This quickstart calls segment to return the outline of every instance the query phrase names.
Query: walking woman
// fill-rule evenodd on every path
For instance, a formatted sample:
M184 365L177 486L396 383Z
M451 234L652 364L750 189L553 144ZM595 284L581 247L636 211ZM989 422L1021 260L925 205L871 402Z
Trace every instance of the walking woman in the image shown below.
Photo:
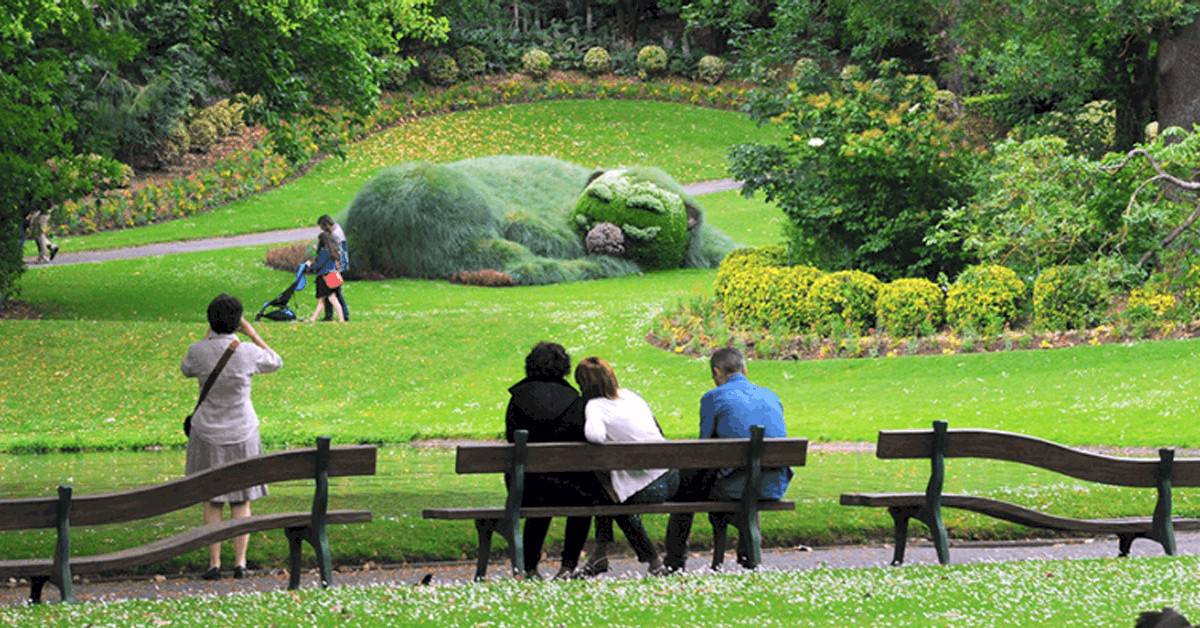
M589 356L578 363L574 375L585 404L585 437L588 442L600 444L615 442L663 442L665 438L648 404L637 393L619 387L614 371L605 360ZM669 469L642 469L638 470L614 470L601 478L606 494L599 496L599 504L642 504L661 503L675 493L679 485L679 472ZM608 570L607 549L613 541L613 519L621 528L640 561L649 564L649 573L655 576L663 572L663 564L638 515L624 515L615 517L596 516L595 551L590 555L588 563L580 569L579 575L585 577L598 575Z
M317 276L315 283L316 297L316 306L308 321L315 322L324 315L326 307L331 308L334 313L334 320L338 322L344 322L344 316L335 291L341 284L341 277L339 272L339 262L341 255L333 238L328 232L322 231L319 236L315 260L309 262L310 267ZM331 286L331 281L337 284Z
M251 400L251 379L254 374L274 372L283 366L280 356L267 345L243 315L243 306L239 300L227 294L220 294L208 305L207 315L210 328L204 339L191 345L181 367L184 376L198 378L202 392L208 379L212 378L207 395L203 394L191 418L186 458L186 475L193 475L219 466L260 455L261 449L258 419ZM204 505L204 524L213 524L222 521L224 504L230 504L231 518L242 518L251 516L251 502L268 494L266 485L256 485L215 497ZM249 534L234 538L235 561L234 578L246 577L246 556ZM207 581L221 578L221 559L220 542L209 545L210 568L202 575ZM239 330L251 340L252 344L241 344L234 333Z

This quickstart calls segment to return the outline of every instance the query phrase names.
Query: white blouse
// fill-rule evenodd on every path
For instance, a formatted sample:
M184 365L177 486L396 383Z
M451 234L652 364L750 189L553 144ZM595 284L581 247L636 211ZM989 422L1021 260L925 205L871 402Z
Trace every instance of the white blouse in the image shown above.
M588 401L585 410L585 438L589 442L598 444L616 442L661 442L665 440L648 405L638 394L626 389L619 389L617 399L597 398ZM650 469L646 470L615 470L610 472L611 483L619 502L625 502L628 498L644 488L666 473L669 469Z
M239 443L255 435L258 425L258 419L251 400L251 379L254 374L276 372L282 365L282 358L271 349L262 349L250 342L241 342L215 382L204 401L193 415L191 436L200 438L212 444L222 445ZM192 344L181 365L182 374L196 378L201 389L220 358L235 338L234 334L218 334Z

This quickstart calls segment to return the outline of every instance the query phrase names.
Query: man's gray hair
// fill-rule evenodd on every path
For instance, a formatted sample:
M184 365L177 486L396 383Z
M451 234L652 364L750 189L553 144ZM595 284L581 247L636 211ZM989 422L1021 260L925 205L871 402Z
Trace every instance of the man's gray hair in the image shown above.
M726 347L717 350L712 355L710 359L710 367L723 373L729 375L745 371L745 359L741 352L734 348Z

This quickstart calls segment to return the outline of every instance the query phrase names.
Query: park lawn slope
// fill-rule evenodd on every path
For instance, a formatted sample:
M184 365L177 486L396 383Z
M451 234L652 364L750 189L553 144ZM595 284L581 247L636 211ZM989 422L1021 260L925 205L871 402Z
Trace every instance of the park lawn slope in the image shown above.
M742 113L669 103L615 100L571 100L505 106L427 117L395 126L347 147L347 159L327 158L298 180L200 215L144 227L60 239L63 252L103 249L312 226L317 216L342 212L367 180L384 167L414 160L445 162L492 155L521 154L552 156L593 168L639 165L657 166L684 183L727 177L726 152L731 145L748 141L768 142L778 134L773 128L759 127Z
M314 436L328 433L340 442L405 442L415 438L500 436L507 387L521 378L524 352L540 339L561 341L576 359L595 354L611 360L623 385L642 393L672 439L695 436L699 397L712 385L704 362L657 349L644 341L649 321L664 305L710 291L714 271L679 270L606 280L537 287L494 289L458 286L437 281L352 282L346 291L354 319L347 326L261 323L261 332L285 359L284 369L256 381L254 399L266 444L309 443ZM204 308L213 295L231 288L251 308L284 289L291 277L262 266L263 247L40 269L22 277L23 297L46 310L48 321L0 321L0 362L22 366L0 374L0 451L183 445L179 423L194 401L197 384L180 376L178 366L189 344L205 334ZM1200 341L1167 341L1002 353L820 361L751 362L750 377L781 394L791 434L821 441L873 441L879 429L927 427L933 419L947 419L952 427L1004 429L1076 445L1200 446L1200 432L1186 428L1200 412ZM294 300L303 314L311 309L311 288Z
M474 558L477 537L471 521L422 520L422 508L503 506L505 496L502 475L478 476L455 474L453 448L386 446L380 450L377 476L332 479L330 509L369 509L375 517L371 524L335 526L329 531L338 564L387 563ZM891 539L891 519L884 509L839 506L841 492L923 492L928 476L928 461L879 461L870 453L813 452L806 467L798 467L786 498L797 502L796 511L763 513L762 534L767 547L819 546ZM1147 517L1154 510L1154 490L1107 487L1011 463L973 460L950 460L946 492L981 495L1075 518ZM184 467L183 450L153 452L58 453L34 455L0 455L0 493L7 498L53 495L57 483L72 483L77 495L119 491L180 478ZM196 527L202 518L199 506L131 524L72 529L72 555L81 556L137 546ZM1052 534L953 509L944 510L952 541L1025 538ZM255 503L255 513L307 511L311 508L312 481L271 484L271 495ZM7 559L45 558L55 542L53 529L0 534L0 555ZM254 533L248 559L255 566L285 566L288 549L282 531ZM207 565L207 551L199 550L141 570L154 573L201 572ZM1180 489L1174 492L1176 517L1200 517L1200 490ZM710 527L701 516L691 539L699 551L711 548ZM665 539L666 516L650 515L643 517L652 539ZM547 556L558 556L562 520L552 526ZM1156 554L1161 550L1150 541L1138 541L1136 549ZM879 565L891 559L891 548L877 547ZM502 562L504 542L497 538L495 559ZM916 523L910 530L914 537L926 534L924 527ZM1117 553L1115 536L1099 540Z
M1131 625L1139 613L1168 605L1194 618L1200 611L1200 588L1196 586L1197 557L1120 560L1038 561L960 566L821 570L695 576L634 580L557 582L520 582L509 580L490 583L424 587L385 585L194 598L165 601L135 601L44 606L0 610L0 624L158 625L210 625L215 616L224 624L267 625L409 625L422 624L468 626L590 625L943 626L1076 626Z

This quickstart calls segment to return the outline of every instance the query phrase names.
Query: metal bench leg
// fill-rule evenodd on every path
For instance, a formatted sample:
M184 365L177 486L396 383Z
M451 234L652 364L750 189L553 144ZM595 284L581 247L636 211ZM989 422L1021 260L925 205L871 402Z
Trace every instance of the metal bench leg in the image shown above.
M942 519L940 509L928 514L926 522L929 528L938 558L940 564L945 565L950 563L948 544L948 535Z
M759 515L756 511L747 515L737 517L736 524L739 531L737 552L739 565L746 569L755 570L761 563L761 536Z
M896 566L902 565L904 561L908 534L908 526L910 518L915 515L915 509L907 508L889 507L888 510L894 521L894 553L891 565Z
M728 526L730 522L730 518L726 515L722 513L712 513L710 516L710 523L712 524L713 550L711 569L718 572L722 567L724 561L728 538Z
M476 519L475 524L478 536L478 542L477 565L474 579L476 582L485 580L490 559L492 538L497 526L498 521L493 519Z
M328 588L332 583L332 559L328 539L324 529L316 530L307 526L285 528L285 534L289 542L289 589L297 589L300 585L300 573L302 569L302 542L307 541L314 551L320 575L322 588Z

